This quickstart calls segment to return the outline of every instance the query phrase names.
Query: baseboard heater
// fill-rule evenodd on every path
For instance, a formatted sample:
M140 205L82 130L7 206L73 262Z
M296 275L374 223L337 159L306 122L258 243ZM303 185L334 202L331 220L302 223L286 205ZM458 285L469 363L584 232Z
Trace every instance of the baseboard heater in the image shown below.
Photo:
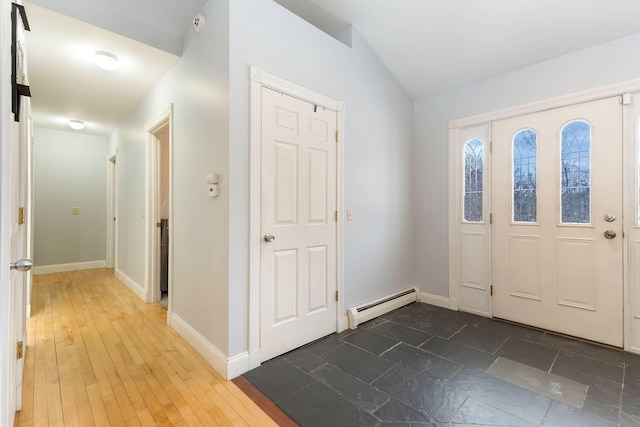
M418 287L414 287L398 292L362 305L348 309L348 320L350 329L355 329L358 325L384 314L413 302L419 301L419 297L420 293Z

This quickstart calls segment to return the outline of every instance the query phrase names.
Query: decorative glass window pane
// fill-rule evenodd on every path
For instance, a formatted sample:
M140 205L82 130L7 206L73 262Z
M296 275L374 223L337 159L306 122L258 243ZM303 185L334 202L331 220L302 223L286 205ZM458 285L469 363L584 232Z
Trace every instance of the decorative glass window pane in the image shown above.
M537 222L537 135L535 131L529 129L525 129L518 132L513 139L513 221L520 222Z
M483 142L478 139L472 139L465 144L464 155L464 170L464 220L472 222L481 222L483 219Z
M561 150L561 223L590 223L590 190L591 142L591 127L586 121L576 120L565 125L562 131Z

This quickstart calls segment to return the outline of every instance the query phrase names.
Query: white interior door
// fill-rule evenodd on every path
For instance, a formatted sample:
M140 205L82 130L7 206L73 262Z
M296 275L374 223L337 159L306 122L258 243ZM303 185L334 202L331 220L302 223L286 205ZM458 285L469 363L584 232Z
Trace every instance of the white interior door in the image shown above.
M623 253L622 210L622 108L617 97L494 122L492 128L493 145L492 248L493 316L621 347L623 341Z
M18 353L17 346L26 343L27 296L30 276L19 270L28 271L32 265L29 260L23 263L18 261L28 258L27 230L29 226L27 212L29 197L27 190L28 186L28 170L27 166L28 152L28 143L31 137L29 116L30 112L28 100L21 105L21 123L13 122L11 126L10 149L10 200L9 212L4 212L11 218L10 237L10 255L12 266L10 273L10 292L11 304L9 321L10 367L9 377L10 385L9 408L18 411L22 409L22 386L24 362L24 350ZM19 265L13 267L14 262Z
M261 229L263 237L261 252L261 356L264 361L336 331L337 327L336 304L336 248L337 244L336 225L336 137L337 113L263 87L262 92L262 134L261 157L262 176L261 199Z

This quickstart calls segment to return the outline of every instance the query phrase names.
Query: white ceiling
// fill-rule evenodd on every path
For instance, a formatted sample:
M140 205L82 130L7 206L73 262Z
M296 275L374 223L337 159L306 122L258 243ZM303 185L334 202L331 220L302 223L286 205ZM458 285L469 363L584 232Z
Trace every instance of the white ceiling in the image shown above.
M182 6L191 8L187 11L177 14L175 10L176 1L164 1L169 7L164 7L154 0L137 0L133 2L126 0L84 0L70 3L84 6L103 4L95 10L102 10L107 3L112 9L111 13L103 12L103 17L110 16L112 21L123 27L126 22L130 31L122 31L125 35L114 33L119 28L106 24L112 31L87 23L92 17L81 20L42 7L30 2L24 2L31 31L26 33L28 74L32 97L33 120L36 126L70 131L67 125L69 118L85 121L86 127L82 132L100 135L108 135L158 82L179 59L177 55L151 45L162 46L164 41L176 37L182 50L182 28L193 31L191 21L206 0L179 0ZM152 5L149 9L154 14L161 14L166 37L154 35L150 29L136 26L136 10L143 4ZM93 53L98 50L107 51L119 56L120 68L111 73L97 67L93 61ZM70 1L58 0L49 6L63 9Z
M635 33L640 32L640 0L357 0L275 0L330 34L351 23L399 80L411 96L416 99L504 73L577 50Z
M640 0L275 0L325 31L332 34L352 24L399 80L413 98L417 99L640 31ZM85 132L105 135L110 133L125 116L177 61L182 50L183 31L192 31L191 22L207 0L32 0L25 4L32 31L27 33L29 77L31 87L34 122L37 126L65 129L67 119L76 118L88 123ZM108 50L121 58L122 66L117 72L108 73L94 66L90 56L95 50Z

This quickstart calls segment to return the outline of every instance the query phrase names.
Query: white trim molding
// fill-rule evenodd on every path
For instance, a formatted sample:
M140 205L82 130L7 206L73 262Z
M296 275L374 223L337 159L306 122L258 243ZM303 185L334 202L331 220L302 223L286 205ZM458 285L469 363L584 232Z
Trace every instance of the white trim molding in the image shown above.
M173 305L173 228L173 184L172 180L173 174L172 166L173 144L173 104L169 104L163 111L145 125L145 252L145 291L146 297L145 302L149 303L156 302L160 299L159 283L160 279L160 258L159 229L157 225L160 221L159 179L160 173L160 166L159 162L160 154L158 139L155 133L168 126L169 146L169 219L168 228L169 232L168 289L168 300L167 323L171 316Z
M260 334L261 329L260 292L261 205L260 201L261 191L261 145L262 125L261 121L262 99L262 88L266 87L291 96L337 112L338 139L337 144L337 210L342 213L344 204L344 155L345 133L345 104L267 73L256 67L252 66L250 70L251 95L250 130L250 243L249 280L250 284L249 297L249 365L251 369L261 365ZM337 262L336 266L337 272L336 283L339 296L336 312L336 323L337 331L345 330L347 324L344 305L344 216L340 214L337 224L337 245L336 250Z
M193 328L185 321L175 313L172 313L170 319L170 326L198 352L217 372L227 380L230 380L250 370L249 353L245 352L229 358L209 341Z
M36 275L48 274L65 272L85 270L102 268L106 267L106 260L96 260L98 261L93 261L61 264L41 266L35 266L33 269L33 274Z
M435 306L449 309L451 308L450 303L450 298L441 296L423 292L420 293L420 298L418 302L423 303L429 304Z
M123 272L115 267L114 272L115 277L121 281L135 294L142 300L145 301L147 300L147 296L145 293L144 287L139 284Z

